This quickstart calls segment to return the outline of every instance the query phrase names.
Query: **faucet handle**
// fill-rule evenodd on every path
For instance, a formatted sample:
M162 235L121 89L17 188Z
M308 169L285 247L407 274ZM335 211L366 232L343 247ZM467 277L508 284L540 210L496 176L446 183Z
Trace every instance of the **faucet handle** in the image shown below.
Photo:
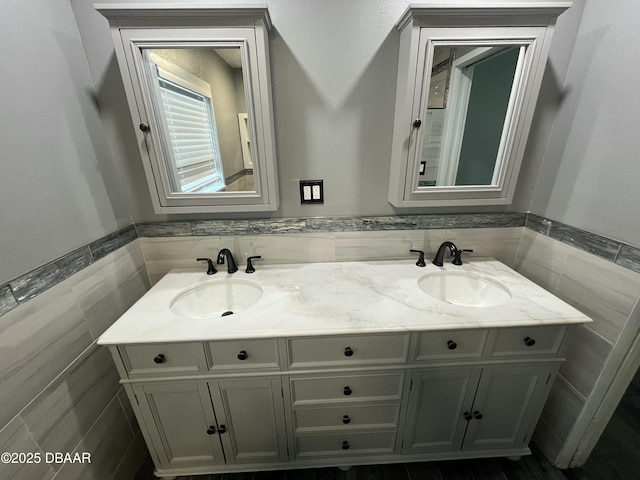
M247 264L245 272L248 274L256 272L255 271L255 269L253 265L252 260L256 259L260 259L263 257L259 256L251 256L247 258Z
M410 249L410 253L419 253L419 258L417 262L416 263L417 266L421 267L425 267L426 265L424 258L424 252L420 250L414 249Z
M213 262L211 258L197 258L196 261L205 261L209 264L208 265L207 275L212 275L216 273L217 272L214 266Z
M473 250L471 249L457 249L455 250L454 259L452 260L452 264L457 265L462 265L462 262L461 257L463 252L473 252Z

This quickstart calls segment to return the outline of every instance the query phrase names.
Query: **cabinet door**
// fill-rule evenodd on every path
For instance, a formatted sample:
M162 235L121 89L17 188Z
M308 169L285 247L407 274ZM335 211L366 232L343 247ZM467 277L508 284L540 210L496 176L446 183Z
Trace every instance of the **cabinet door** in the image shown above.
M168 382L136 385L133 389L138 400L144 423L154 447L164 468L174 468L224 464L224 457L209 394L206 382Z
M406 454L459 450L461 448L467 423L463 418L463 412L471 408L479 378L481 369L467 368L418 371L413 373L402 452Z
M287 453L283 399L280 378L255 378L211 381L209 382L219 427L224 430L223 424L226 428L226 432L220 435L223 445L227 463L247 463L287 461Z
M473 417L468 423L463 448L470 450L481 450L525 446L528 442L549 390L551 381L557 369L556 365L543 364L543 365L514 366L508 365L484 367L471 413Z

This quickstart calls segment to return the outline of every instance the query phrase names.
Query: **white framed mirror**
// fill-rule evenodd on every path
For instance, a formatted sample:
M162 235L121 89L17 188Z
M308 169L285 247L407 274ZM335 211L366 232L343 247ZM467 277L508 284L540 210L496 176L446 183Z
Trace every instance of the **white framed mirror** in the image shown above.
M443 2L436 2L424 7L415 4L409 7L397 25L400 32L399 64L390 177L389 200L396 207L509 204L512 200L546 60L555 18L569 6L569 2L548 3L543 7L525 7L523 3L508 2L483 6L476 2L452 7Z
M270 21L267 9L247 6L205 8L191 4L183 8L136 5L123 6L97 5L96 9L110 20L115 47L154 209L158 213L198 213L274 211L279 206L268 50L268 32Z

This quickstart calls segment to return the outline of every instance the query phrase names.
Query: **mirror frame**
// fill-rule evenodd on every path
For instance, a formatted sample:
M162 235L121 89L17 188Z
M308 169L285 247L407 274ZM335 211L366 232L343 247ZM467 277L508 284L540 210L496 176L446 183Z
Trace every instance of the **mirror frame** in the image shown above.
M268 39L271 22L267 8L248 5L207 7L190 4L184 6L132 4L126 5L100 4L93 7L109 20L115 49L147 182L155 212L164 214L179 213L264 212L277 210L279 204ZM241 47L243 73L254 174L255 191L223 192L208 194L189 194L172 192L167 177L160 127L154 123L154 105L142 50L149 48L216 48L230 45ZM142 131L141 124L148 125L146 131Z
M545 67L556 18L570 6L571 2L551 2L532 6L526 2L485 3L468 1L468 6L459 3L452 7L441 1L424 6L412 3L395 26L400 32L399 57L389 190L388 201L396 207L413 207L467 205L489 205L508 204L512 201L531 123ZM495 185L434 186L418 187L421 158L421 149L425 135L419 125L426 118L434 45L475 44L479 45L502 44L525 45L526 49L520 69L520 76L514 83L512 111L505 120L501 142L501 153L495 161L499 168Z

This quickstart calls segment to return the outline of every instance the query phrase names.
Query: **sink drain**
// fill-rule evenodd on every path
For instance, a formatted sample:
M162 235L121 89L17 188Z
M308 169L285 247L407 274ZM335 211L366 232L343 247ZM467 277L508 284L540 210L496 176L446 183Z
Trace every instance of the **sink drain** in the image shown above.
M226 316L231 315L235 312L232 311L226 311L222 313L221 316L222 317Z

